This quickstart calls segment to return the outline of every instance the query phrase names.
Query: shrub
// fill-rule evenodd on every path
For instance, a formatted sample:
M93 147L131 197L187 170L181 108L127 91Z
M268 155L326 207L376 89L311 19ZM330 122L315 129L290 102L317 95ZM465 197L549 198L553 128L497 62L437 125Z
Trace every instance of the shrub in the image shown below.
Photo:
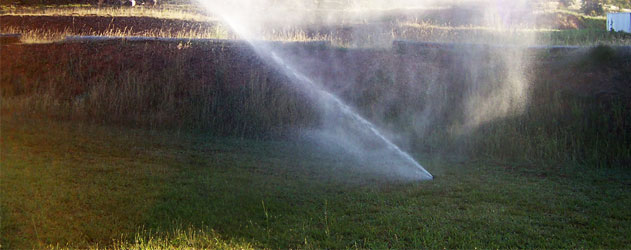
M599 16L603 15L605 11L604 10L603 4L601 0L584 0L582 4L581 9L585 14L595 16Z

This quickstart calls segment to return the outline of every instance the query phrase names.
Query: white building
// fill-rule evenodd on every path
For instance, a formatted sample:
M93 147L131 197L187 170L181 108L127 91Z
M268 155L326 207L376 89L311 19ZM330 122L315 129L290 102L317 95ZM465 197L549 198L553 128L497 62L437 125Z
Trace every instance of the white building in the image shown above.
M607 30L610 31L621 31L631 33L631 13L608 13L607 16Z

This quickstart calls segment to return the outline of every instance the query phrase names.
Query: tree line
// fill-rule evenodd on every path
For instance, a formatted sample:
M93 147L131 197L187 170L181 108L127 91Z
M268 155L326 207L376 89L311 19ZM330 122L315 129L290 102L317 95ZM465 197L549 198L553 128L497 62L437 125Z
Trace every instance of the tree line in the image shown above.
M620 8L627 8L627 9L631 8L631 0L583 0L581 4L581 11L585 14L597 16L604 15L605 11L605 5L612 5L616 6ZM560 3L565 6L569 6L575 4L578 0L560 0Z

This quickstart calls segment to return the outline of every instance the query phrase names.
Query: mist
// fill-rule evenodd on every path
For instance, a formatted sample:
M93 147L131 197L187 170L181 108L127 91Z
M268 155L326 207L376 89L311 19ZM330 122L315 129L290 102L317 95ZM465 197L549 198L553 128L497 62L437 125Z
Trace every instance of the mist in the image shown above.
M350 0L346 1L218 0L199 0L199 4L224 21L239 39L247 40L261 58L282 72L297 85L291 86L307 94L321 113L321 126L305 132L308 137L326 147L331 147L355 156L365 166L365 170L404 180L432 179L432 175L400 147L409 148L410 140L420 140L440 126L454 136L463 136L489 122L522 114L528 104L529 82L527 74L530 64L526 48L535 42L534 32L528 32L535 20L536 7L529 1L470 1ZM451 45L459 56L459 67L452 67L453 73L463 76L463 87L448 90L444 81L445 70L433 68L431 64L418 64L402 65L398 62L391 62L390 71L407 75L405 85L410 87L409 91L422 91L424 95L422 108L406 112L409 130L403 131L387 121L385 108L402 97L398 94L385 89L376 110L366 118L343 98L353 91L351 83L361 77L349 64L333 55L315 56L311 46L284 48L265 41L288 40L303 42L324 40L333 46L340 46L348 49L397 50L393 43L416 49L417 43L428 42ZM407 29L416 25L428 25L428 23L446 29L461 27L473 27L484 32L464 34L460 36L442 36L438 34L410 34ZM446 23L435 23L424 18L442 10L451 10L440 16ZM444 91L461 91L462 100L455 103L445 97ZM446 123L441 117L460 109L459 118ZM419 54L415 59L422 62L440 56ZM297 34L301 34L298 39L286 39Z

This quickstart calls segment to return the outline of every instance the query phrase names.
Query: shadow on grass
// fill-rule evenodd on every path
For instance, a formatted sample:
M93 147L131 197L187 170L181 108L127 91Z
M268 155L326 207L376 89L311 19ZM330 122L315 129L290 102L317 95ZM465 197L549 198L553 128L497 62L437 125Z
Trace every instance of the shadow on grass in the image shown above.
M516 170L540 172L537 168L527 169L511 163L425 161L432 172L439 173L435 181L407 184L387 182L370 175L348 170L350 159L318 148L315 144L293 141L253 141L199 135L90 126L46 121L12 121L2 117L2 207L11 220L13 231L4 232L5 217L3 213L3 235L17 247L66 246L72 247L107 246L122 248L147 247L282 248L368 248L547 247L598 247L617 248L629 245L631 215L627 208L631 202L628 172L621 174L613 170L572 168L581 174L559 177L522 174Z
M370 238L362 224L369 223L351 212L381 203L372 196L379 190L418 184L389 183L370 173L353 171L348 167L358 163L348 157L318 148L318 144L300 141L267 142L208 138L193 146L196 150L186 157L189 161L175 177L160 202L153 207L146 225L153 230L168 232L189 226L196 228L209 228L222 235L229 235L237 239L250 239L253 246L277 248L309 247L344 247L365 244L358 240ZM343 233L333 235L334 228ZM364 218L371 221L376 218Z

